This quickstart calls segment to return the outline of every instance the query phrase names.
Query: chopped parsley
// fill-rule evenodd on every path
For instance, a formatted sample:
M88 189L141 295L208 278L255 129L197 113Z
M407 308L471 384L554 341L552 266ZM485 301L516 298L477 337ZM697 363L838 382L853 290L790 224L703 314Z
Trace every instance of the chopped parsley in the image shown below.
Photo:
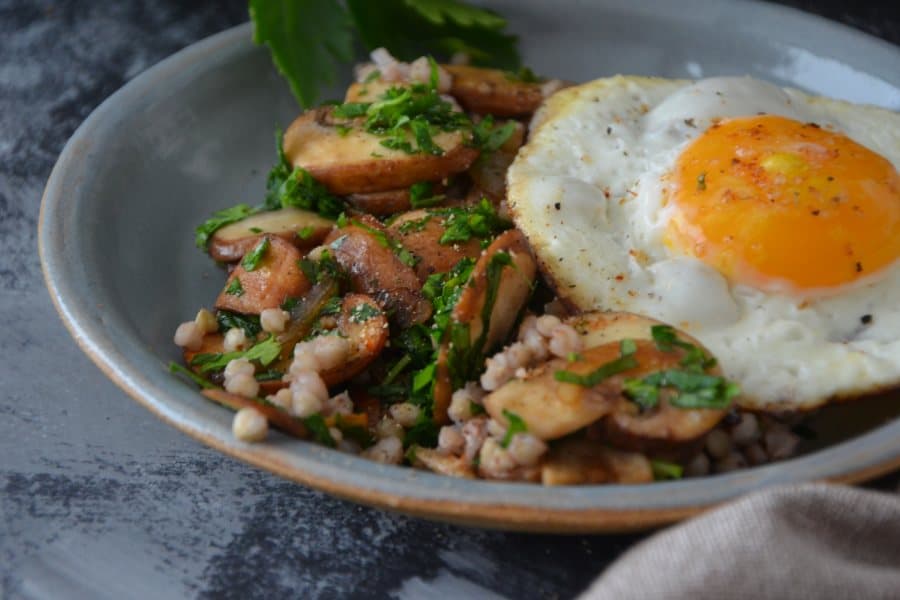
M674 480L681 479L683 475L683 468L681 465L663 460L653 459L650 462L653 475L655 480Z
M216 316L216 318L220 331L226 332L230 329L235 328L239 328L243 330L248 339L256 339L257 335L262 331L258 315L246 315L226 310L218 310Z
M332 436L323 416L317 413L301 419L303 423L309 431L314 441L323 445L330 447L335 447L336 443Z
M592 387L613 376L638 366L637 360L634 356L636 349L634 340L626 339L620 342L620 357L604 364L587 374L583 375L564 370L559 370L554 373L555 380L562 382L575 384L586 387Z
M524 433L528 431L526 423L521 417L514 413L505 409L501 412L508 423L505 435L500 443L503 448L507 448L515 435L519 433Z
M658 349L665 352L671 352L676 347L686 351L686 356L682 359L680 364L687 370L697 372L701 372L713 367L717 364L716 359L707 355L702 349L695 345L685 341L678 339L675 329L667 325L655 325L651 327L651 335Z
M466 242L473 238L486 239L492 238L497 234L512 227L512 223L500 217L490 202L486 198L482 198L479 202L471 206L431 209L427 212L432 216L441 217L445 230L439 241L442 245Z
M533 70L526 66L521 66L518 70L512 71L506 71L504 74L507 79L511 81L523 83L542 83L545 79L542 77L536 75Z
M247 271L251 272L258 268L258 267L270 246L270 241L268 237L263 237L251 251L244 256L241 262L241 266Z
M242 358L252 361L257 361L265 367L277 358L281 351L281 346L271 334L266 340L258 343L245 351L236 351L225 353L203 353L195 355L190 362L191 366L200 368L201 373L223 370L231 360Z
M246 204L238 204L236 206L213 213L212 217L200 225L195 230L195 243L198 249L206 251L209 240L214 233L219 229L225 226L242 220L247 217L259 212L259 209L253 208Z
M427 208L435 206L444 200L445 196L441 194L433 194L433 184L430 182L419 182L411 186L409 191L410 199L410 204L413 209Z
M298 261L298 266L310 282L315 283L320 283L326 280L340 281L347 278L346 274L331 252L326 249L322 251L318 260L313 260L308 258L304 258Z
M368 303L360 303L351 310L349 318L350 322L355 323L362 323L382 314L380 310L374 306Z
M312 226L305 226L296 232L297 237L301 240L307 240L312 237L316 229Z
M180 374L186 376L203 389L214 389L216 386L197 374L181 365L174 362L169 362L169 371L174 374Z
M437 445L439 430L438 426L430 415L427 410L420 410L419 415L414 425L405 432L403 440L404 447L408 448L412 446L433 447Z
M234 277L229 285L226 287L225 292L226 294L235 296L239 297L243 295L245 292L239 278L238 277Z
M257 381L277 381L281 380L285 373L277 370L268 370L268 371L257 373L254 376Z
M485 153L495 152L505 144L516 130L516 123L511 121L499 126L494 127L494 120L492 116L488 115L476 124L472 128L473 144Z

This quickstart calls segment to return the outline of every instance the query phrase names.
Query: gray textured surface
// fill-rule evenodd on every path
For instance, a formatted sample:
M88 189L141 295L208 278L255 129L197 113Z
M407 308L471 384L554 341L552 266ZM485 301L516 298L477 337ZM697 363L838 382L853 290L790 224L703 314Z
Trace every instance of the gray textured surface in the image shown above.
M28 2L0 1L0 327L0 380L6 383L0 396L0 593L9 597L260 597L264 596L333 597L456 595L461 596L570 597L638 536L554 537L475 531L391 515L336 500L227 459L163 424L113 386L78 350L57 317L42 286L34 233L42 187L65 140L100 101L147 67L189 43L244 20L244 2ZM824 6L823 12L897 41L897 15ZM896 486L897 476L880 481L881 487Z

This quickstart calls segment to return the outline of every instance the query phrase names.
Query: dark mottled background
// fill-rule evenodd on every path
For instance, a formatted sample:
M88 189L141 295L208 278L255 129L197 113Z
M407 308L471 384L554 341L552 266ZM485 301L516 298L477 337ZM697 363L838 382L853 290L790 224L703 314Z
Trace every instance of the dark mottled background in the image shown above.
M41 190L60 151L76 127L104 98L154 63L192 42L246 20L246 2L239 0L217 1L133 0L117 2L0 0L0 332L0 493L0 597L303 597L307 598L391 596L398 597L571 597L640 536L540 536L471 530L383 513L330 498L219 455L163 424L120 392L78 351L60 323L43 288L35 239ZM899 3L786 1L900 44ZM896 488L896 475L877 482L879 488ZM123 444L121 431L140 431L129 444Z

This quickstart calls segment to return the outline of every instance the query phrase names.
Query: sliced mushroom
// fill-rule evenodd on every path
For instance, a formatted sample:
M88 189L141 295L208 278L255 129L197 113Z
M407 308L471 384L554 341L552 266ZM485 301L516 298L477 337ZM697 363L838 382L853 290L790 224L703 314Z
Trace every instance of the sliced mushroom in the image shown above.
M521 379L513 379L484 398L483 403L486 410L494 419L506 425L508 420L505 415L507 411L519 416L526 424L528 432L545 441L560 438L583 428L612 412L621 400L618 391L608 395L603 389L585 387L555 380L555 372L562 370L572 370L578 372L588 372L618 357L618 345L610 345L582 351L582 360L575 364L562 359L555 359L538 366Z
M270 234L279 237L301 249L309 249L319 244L327 235L334 223L313 212L294 208L284 208L277 210L260 213L224 227L215 232L209 242L208 250L211 257L217 261L226 262L236 261L253 248L264 234Z
M294 245L275 235L265 235L258 241L268 240L268 246L258 264L252 271L239 262L228 278L226 284L215 303L216 308L229 310L247 314L259 314L265 309L278 307L289 297L299 297L311 287L309 282L297 264L301 258L301 253Z
M409 188L408 188L361 194L352 194L347 197L348 203L355 208L366 213L378 216L386 216L409 210L411 206Z
M520 123L515 123L516 127L513 134L497 151L480 156L473 164L468 172L476 188L496 201L506 197L506 173L516 156L518 150L524 142L525 127Z
M650 452L664 452L693 444L716 426L726 413L728 409L686 409L672 406L664 393L657 408L642 412L634 402L621 403L616 411L603 422L604 438L618 447ZM650 318L628 313L611 313L591 312L568 320L582 336L586 347L628 338L638 340L652 340L651 327L662 324ZM653 368L651 372L667 368L678 368L685 351L677 349L667 353L657 349L661 366ZM678 338L703 350L706 354L710 354L696 339L679 330L675 330ZM711 375L721 376L721 370L716 366L706 372Z
M480 114L490 114L500 117L525 117L534 112L545 99L541 83L528 83L516 80L503 71L462 65L442 65L453 77L450 92L466 110Z
M545 440L558 438L588 426L597 437L617 447L650 452L667 451L679 446L693 443L714 427L727 413L722 409L683 409L671 405L666 394L662 393L658 406L643 411L622 392L624 379L640 377L667 369L678 369L686 351L678 348L663 352L652 340L651 326L659 323L644 317L622 313L590 313L567 320L582 335L586 348L574 362L555 359L536 368L521 379L514 379L484 399L485 408L493 418L505 423L504 411L515 413L523 419L531 432ZM619 358L621 339L633 339L636 344L635 360L638 366L610 377L592 387L556 381L554 373L562 369L583 376ZM678 338L702 348L696 340L679 331ZM718 376L719 370L711 370L709 374Z
M567 485L612 483L629 484L649 483L654 480L651 464L644 454L621 451L583 439L568 439L555 443L541 464L541 480L544 485Z
M489 271L491 263L501 254L508 254L513 263L501 270L493 306L487 308L490 312L488 330L483 348L488 353L507 338L531 292L535 279L537 266L526 240L522 233L515 228L501 234L488 246L475 265L471 277L453 311L452 320L458 323L468 323L473 342L481 335L484 325L482 316L486 308L490 283Z
M389 245L390 235L378 221L364 216L359 219L360 225L352 224L333 231L325 240L338 263L349 275L351 289L356 292L371 295L392 314L392 318L403 328L426 321L432 314L432 305L421 293L421 284L412 267L404 264Z
M346 381L365 370L381 352L388 341L389 333L387 318L373 298L362 294L347 294L343 299L340 314L337 319L337 334L349 341L349 353L344 363L330 370L322 371L320 375L327 385L331 386Z
M444 151L441 155L421 153L408 154L400 150L390 149L381 144L382 139L364 131L357 125L349 129L338 129L347 126L335 122L331 115L332 107L323 107L306 112L296 119L284 134L283 145L286 156L294 167L302 167L332 192L340 195L379 192L404 188L421 181L439 181L453 174L465 171L477 157L478 150L467 145L466 138L462 131L441 132L433 137L433 142Z
M444 475L469 479L475 478L475 474L471 462L462 457L445 453L435 449L414 446L413 449L416 461L434 472Z
M524 237L518 230L513 229L500 234L483 253L474 266L471 276L451 314L451 324L468 324L470 344L474 350L479 342L482 355L487 355L499 344L506 340L522 309L529 298L536 274L536 264ZM453 347L451 339L445 339L439 351L434 392L434 416L437 423L446 423L448 419L446 412L453 386L449 382ZM496 281L491 281L492 264L500 266ZM504 253L511 259L511 264L503 266L503 262L496 262ZM483 318L488 315L488 324Z
M440 216L431 214L425 209L408 212L398 216L388 227L389 232L407 249L419 258L415 268L420 281L424 282L430 274L448 272L462 259L467 257L474 258L478 257L482 250L480 240L474 237L466 242L443 244L439 241L446 231L446 226Z

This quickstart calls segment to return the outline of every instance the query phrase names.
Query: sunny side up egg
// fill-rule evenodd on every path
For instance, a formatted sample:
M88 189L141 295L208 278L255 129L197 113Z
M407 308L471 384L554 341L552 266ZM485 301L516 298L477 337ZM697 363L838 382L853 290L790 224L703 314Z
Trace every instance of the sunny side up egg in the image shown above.
M811 409L834 397L850 397L900 384L900 115L886 110L825 99L748 78L721 78L693 81L618 76L567 89L555 94L535 116L531 137L508 172L508 200L517 225L527 235L548 279L563 298L580 308L635 312L678 326L697 338L717 356L725 374L742 385L744 408L774 410Z

